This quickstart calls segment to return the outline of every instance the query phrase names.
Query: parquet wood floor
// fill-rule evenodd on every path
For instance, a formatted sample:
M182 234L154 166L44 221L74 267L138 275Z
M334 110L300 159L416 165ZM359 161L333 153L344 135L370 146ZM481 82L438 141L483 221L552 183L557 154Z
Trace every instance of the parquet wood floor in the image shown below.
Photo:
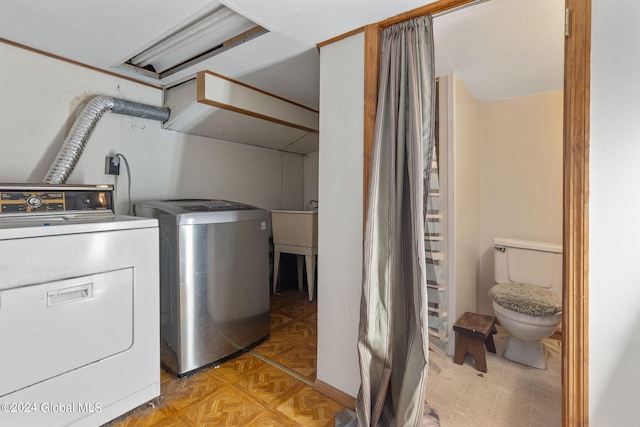
M307 294L292 288L271 297L271 333L270 338L250 351L217 366L204 369L184 378L176 378L162 369L161 376L161 397L108 424L109 427L150 426L249 426L253 427L288 426L334 426L334 413L343 410L343 406L314 390L311 385L316 376L317 318L316 302L309 303Z

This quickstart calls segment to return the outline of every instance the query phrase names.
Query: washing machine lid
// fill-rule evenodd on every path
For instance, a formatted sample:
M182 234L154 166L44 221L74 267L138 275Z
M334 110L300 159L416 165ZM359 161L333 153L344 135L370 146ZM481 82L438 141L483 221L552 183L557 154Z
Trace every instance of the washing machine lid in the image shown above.
M189 212L217 212L241 210L252 210L257 208L253 206L231 201L223 200L201 199L179 199L173 200L166 201Z
M268 218L268 212L257 207L233 201L212 199L176 199L172 200L148 201L136 205L136 211L137 215L159 218L161 222L168 222L180 225L189 225L206 224L255 220L263 220Z
M242 210L251 210L259 208L241 203L224 200L208 199L174 199L172 200L153 201L141 203L141 206L151 206L163 210L168 213L175 215L183 214L193 212L218 212Z

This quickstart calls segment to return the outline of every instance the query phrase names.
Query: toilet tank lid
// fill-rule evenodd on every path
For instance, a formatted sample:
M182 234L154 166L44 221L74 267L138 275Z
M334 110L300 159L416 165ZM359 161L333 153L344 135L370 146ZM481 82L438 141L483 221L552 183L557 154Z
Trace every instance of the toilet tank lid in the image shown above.
M494 246L499 246L515 248L528 249L540 251L558 253L562 253L562 245L554 243L537 241L525 240L514 239L506 238L494 238Z

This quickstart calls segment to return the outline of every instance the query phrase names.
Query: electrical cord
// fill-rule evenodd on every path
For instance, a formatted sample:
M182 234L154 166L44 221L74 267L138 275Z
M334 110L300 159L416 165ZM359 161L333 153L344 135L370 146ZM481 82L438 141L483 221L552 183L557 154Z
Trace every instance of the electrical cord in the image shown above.
M124 155L120 153L116 153L114 156L122 159L125 165L127 172L127 177L128 183L127 187L128 201L128 206L127 213L128 215L132 215L131 190L132 180L131 176L130 167L128 161Z

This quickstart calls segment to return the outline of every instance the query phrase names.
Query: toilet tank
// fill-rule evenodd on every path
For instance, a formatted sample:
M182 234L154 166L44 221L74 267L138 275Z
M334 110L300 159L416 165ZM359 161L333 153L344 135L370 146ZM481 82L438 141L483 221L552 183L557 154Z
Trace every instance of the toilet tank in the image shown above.
M494 243L494 277L496 283L504 283L511 282L535 285L554 291L558 295L562 295L562 245L544 242L499 238L495 238Z

